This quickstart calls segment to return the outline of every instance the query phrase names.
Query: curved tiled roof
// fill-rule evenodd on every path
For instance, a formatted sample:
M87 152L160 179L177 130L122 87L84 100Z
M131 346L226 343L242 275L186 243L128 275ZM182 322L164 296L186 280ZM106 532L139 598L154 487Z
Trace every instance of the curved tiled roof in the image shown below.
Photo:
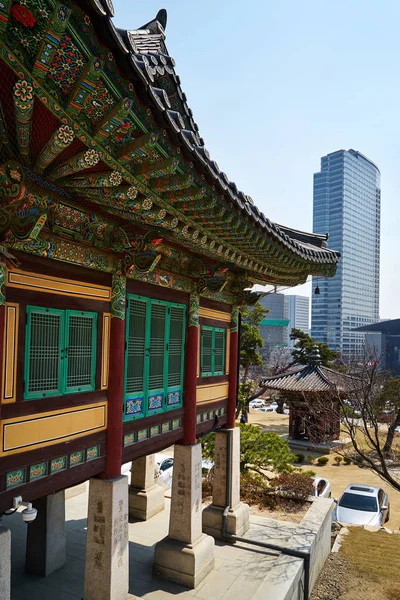
M262 385L269 389L278 390L291 393L348 393L355 390L355 383L353 378L323 366L319 365L299 365L289 371L279 375L266 378L262 380Z
M180 79L175 70L175 61L170 57L165 44L165 30L167 15L165 10L160 10L155 19L135 30L127 30L117 29L113 23L114 11L111 0L85 0L81 3L92 12L96 21L96 30L104 43L116 54L117 62L128 77L140 81L147 102L155 110L156 115L168 130L185 155L192 161L198 171L204 174L207 178L231 205L246 215L253 225L262 230L303 260L309 262L335 265L340 257L339 253L326 247L328 235L318 235L295 231L271 222L255 205L251 198L239 190L236 186L210 157L188 104L186 96L181 87ZM165 75L169 75L173 83L173 93L168 93L160 86L159 79Z

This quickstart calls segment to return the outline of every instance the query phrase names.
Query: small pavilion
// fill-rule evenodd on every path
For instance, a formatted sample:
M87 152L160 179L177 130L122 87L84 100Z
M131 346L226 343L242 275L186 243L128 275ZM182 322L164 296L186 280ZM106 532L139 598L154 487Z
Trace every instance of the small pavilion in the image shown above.
M344 398L349 395L354 388L354 382L352 378L320 364L308 364L304 365L296 365L288 371L282 374L265 378L261 385L269 390L279 391L285 398L289 406L289 438L296 440L311 440L318 443L323 441L328 442L338 439L340 435L340 398Z

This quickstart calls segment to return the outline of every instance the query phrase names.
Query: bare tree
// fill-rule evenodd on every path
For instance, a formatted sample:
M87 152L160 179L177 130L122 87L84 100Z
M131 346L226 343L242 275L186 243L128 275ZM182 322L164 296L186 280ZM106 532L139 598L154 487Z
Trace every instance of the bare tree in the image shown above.
M400 423L400 379L393 378L390 374L379 369L380 360L370 354L351 369L352 375L345 376L348 381L348 394L339 394L333 389L330 398L316 398L308 406L311 416L324 411L325 419L333 418L339 403L341 415L341 432L343 437L350 439L350 444L337 448L336 452L345 457L350 457L354 462L369 468L396 490L400 492L400 439L395 439L395 429ZM319 426L318 419L310 419L309 435L311 439L320 440L323 432Z

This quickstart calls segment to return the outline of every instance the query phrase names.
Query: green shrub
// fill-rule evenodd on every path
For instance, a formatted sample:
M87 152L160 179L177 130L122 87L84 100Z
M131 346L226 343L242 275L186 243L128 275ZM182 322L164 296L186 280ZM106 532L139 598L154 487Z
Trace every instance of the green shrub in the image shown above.
M311 477L317 476L316 475L316 471L310 470L306 470L308 471L302 471L302 473L307 475Z
M335 456L334 459L335 463L336 461L337 466L340 466L340 464L342 461L342 456Z
M303 463L305 456L302 454L298 454L296 455L295 456L295 462L298 463Z
M310 455L308 457L308 463L310 464L314 464L315 458L314 456Z
M317 464L320 466L324 466L329 462L329 458L325 456L324 456L317 458Z
M345 465L350 465L352 463L352 459L348 456L344 456L343 459Z

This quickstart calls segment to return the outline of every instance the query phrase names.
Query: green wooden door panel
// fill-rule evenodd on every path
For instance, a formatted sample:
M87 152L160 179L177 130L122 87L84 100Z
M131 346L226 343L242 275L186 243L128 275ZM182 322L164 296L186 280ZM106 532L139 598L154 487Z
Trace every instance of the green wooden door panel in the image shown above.
M211 376L213 373L214 364L213 366L213 328L206 326L202 326L201 331L201 376Z
M97 313L67 310L66 315L65 340L65 349L63 387L63 391L68 393L95 390L96 353L97 329Z
M214 358L214 362L213 375L223 375L225 371L225 366L224 362L225 358L225 329L214 328L213 335L214 340L213 348Z
M61 310L27 306L27 321L25 351L25 371L24 375L25 385L24 399L31 399L62 394L62 383L63 369L62 364L64 356L63 347L65 313Z
M147 311L148 303L147 299L130 296L128 302L128 310L126 326L125 377L125 414L127 419L133 419L144 416L145 412L145 381L146 375L145 371L146 363L146 341Z
M168 354L167 386L166 395L166 410L170 410L182 406L183 394L184 353L186 316L186 306L171 304L169 310L169 331Z
M165 394L166 366L168 363L168 348L167 350L168 328L167 315L168 307L167 303L152 300L150 303L150 329L148 341L148 384L147 407L147 414L156 414L164 410Z

